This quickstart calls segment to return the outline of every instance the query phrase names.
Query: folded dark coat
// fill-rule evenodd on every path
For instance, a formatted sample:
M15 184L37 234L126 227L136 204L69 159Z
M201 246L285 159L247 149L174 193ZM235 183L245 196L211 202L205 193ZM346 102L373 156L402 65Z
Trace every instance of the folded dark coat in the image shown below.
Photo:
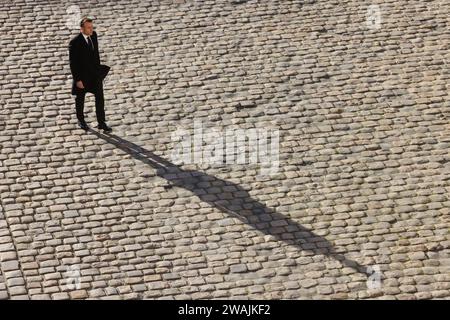
M100 67L99 74L100 72L100 77L102 80L106 77L110 70L110 67L106 65L101 64Z

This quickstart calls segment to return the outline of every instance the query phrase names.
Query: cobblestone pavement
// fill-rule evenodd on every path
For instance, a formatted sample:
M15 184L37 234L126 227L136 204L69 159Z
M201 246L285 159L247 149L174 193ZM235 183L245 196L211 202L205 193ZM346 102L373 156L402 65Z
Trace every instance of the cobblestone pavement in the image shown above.
M134 298L163 299L261 298L266 299L361 299L370 298L417 299L450 297L449 135L449 1L266 0L252 1L77 1L81 13L94 16L103 62L113 67L105 85L107 121L114 131L108 136L94 128L86 133L77 127L68 64L68 41L78 30L70 28L70 19L78 14L77 8L64 1L11 0L0 3L0 145L0 299ZM217 130L262 128L279 131L279 172L267 177L258 174L259 164L175 163L170 156L175 144L171 134L180 128L192 129L195 120ZM95 126L94 96L88 95L86 105L87 122Z

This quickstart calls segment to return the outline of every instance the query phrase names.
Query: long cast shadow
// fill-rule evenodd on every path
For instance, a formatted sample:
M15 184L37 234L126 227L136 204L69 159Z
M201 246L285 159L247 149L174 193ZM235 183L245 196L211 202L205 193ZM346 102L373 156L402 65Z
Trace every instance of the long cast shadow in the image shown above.
M343 265L351 268L360 273L368 275L368 269L355 261L347 259L343 254L336 251L331 243L323 237L318 235L294 221L259 202L251 197L248 192L239 185L196 170L183 170L178 166L158 156L146 149L111 133L103 134L90 128L89 131L139 160L155 168L157 175L167 180L173 186L183 188L190 191L199 197L199 199L238 219L264 234L271 235L279 240L295 246L301 250L308 251L318 254L326 255L338 261Z

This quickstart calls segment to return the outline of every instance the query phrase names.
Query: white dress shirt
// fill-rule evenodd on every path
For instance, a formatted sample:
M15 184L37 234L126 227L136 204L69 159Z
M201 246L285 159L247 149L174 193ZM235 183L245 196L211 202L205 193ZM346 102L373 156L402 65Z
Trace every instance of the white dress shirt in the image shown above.
M88 36L89 37L91 36L85 35L83 32L82 34L86 41L89 46ZM93 46L93 42L91 37L92 44Z

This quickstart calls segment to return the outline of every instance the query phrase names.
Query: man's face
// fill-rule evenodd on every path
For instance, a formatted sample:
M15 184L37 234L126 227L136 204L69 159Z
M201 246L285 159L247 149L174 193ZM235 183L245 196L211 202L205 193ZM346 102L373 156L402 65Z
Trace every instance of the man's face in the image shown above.
M91 22L85 22L81 28L82 34L83 32L86 36L87 35L91 36L93 33L93 23Z

